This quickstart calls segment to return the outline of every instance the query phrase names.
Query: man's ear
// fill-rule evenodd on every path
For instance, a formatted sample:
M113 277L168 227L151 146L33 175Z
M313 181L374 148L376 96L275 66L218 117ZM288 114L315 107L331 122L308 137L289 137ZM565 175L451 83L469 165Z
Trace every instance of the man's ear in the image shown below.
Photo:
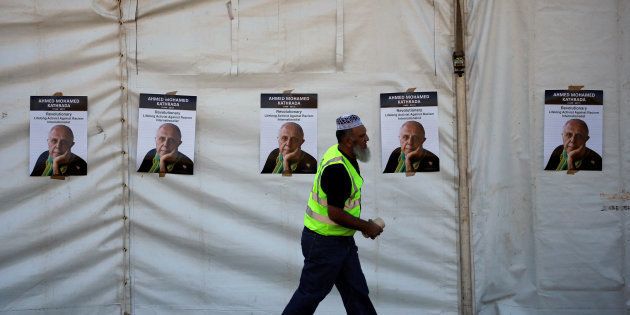
M590 138L590 136L586 136L585 141L585 142L589 140Z
M72 148L74 146L75 142L72 142L71 146L70 144L70 148Z
M344 140L345 144L347 148L352 149L354 145L354 141L355 137L353 134L348 134L346 138Z
M349 135L345 135L342 139L340 143L343 147L347 147L349 146L348 143L352 141L350 139L351 137Z

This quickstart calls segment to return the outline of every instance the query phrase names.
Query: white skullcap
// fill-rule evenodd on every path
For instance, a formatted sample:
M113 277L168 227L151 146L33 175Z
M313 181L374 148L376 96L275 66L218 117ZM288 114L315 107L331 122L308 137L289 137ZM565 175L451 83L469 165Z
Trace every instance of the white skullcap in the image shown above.
M341 116L336 119L337 130L345 130L354 128L363 125L360 118L356 115L352 114L346 114Z

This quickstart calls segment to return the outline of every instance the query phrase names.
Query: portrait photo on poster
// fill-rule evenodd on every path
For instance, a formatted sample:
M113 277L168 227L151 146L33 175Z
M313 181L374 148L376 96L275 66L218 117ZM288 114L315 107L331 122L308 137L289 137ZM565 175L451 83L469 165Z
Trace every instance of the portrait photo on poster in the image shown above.
M261 94L261 102L260 115L261 119L259 167L261 174L315 174L317 169L317 94Z
M87 111L88 101L87 96L31 96L30 101L29 172L31 176L82 176L87 175Z
M381 111L381 166L384 173L435 172L440 171L439 158L439 135L438 130L439 126L437 92L402 92L400 93L382 93L380 97Z
M195 136L196 120L196 96L152 94L140 94L136 166L138 172L150 173L194 175Z
M581 90L577 91L567 90L545 90L544 119L544 170L553 171L577 171L581 170L592 171L601 171L603 162L603 90Z

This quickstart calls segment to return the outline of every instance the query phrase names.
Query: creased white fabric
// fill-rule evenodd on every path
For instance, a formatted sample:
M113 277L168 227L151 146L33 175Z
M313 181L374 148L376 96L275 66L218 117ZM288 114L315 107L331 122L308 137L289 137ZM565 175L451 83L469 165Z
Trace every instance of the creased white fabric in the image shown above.
M297 286L303 261L299 241L306 202L313 175L276 176L258 174L259 105L260 93L277 93L290 88L296 93L318 93L319 153L335 142L335 117L347 112L358 113L367 127L372 150L379 151L379 94L415 87L420 91L439 91L441 172L406 177L402 174L382 174L380 155L360 167L364 179L363 217L381 217L388 223L385 233L376 241L363 239L359 232L356 237L365 274L377 310L383 314L457 314L457 245L454 103L450 65L451 3L443 1L430 2L404 1L231 1L239 31L236 43L224 32L235 27L225 8L216 3L194 2L190 7L139 2L138 68L130 71L131 106L128 120L137 121L137 93L162 93L175 90L184 95L197 95L197 137L194 176L131 174L131 254L132 302L134 314L221 314L226 313L280 314ZM335 289L319 307L318 314L345 313L339 296ZM343 59L336 56L337 31L343 30ZM343 5L343 28L338 27L338 5ZM233 72L235 60L238 76ZM335 64L343 60L343 68Z
M5 1L0 4L0 158L3 162L0 199L0 312L8 314L121 314L128 305L133 314L279 314L296 287L302 262L299 241L304 207L313 176L276 177L258 174L259 95L292 89L297 93L319 93L319 153L334 142L334 117L347 112L358 113L368 128L372 150L380 150L378 94L409 89L438 92L441 172L408 177L381 173L379 154L361 168L365 180L363 217L384 217L387 231L376 241L357 238L362 263L375 305L380 314L457 314L458 307L456 148L452 70L453 10L451 1L390 1L365 0L285 1L231 0L231 16L225 1L122 1L121 9L116 1ZM630 98L630 6L627 1L487 1L469 0L466 5L471 198L476 310L482 314L626 314L628 307L628 212L601 211L609 194L622 194L628 189ZM569 174L542 171L543 90L565 88L573 83L604 91L604 171ZM88 176L56 180L28 177L28 96L55 94L88 95ZM195 176L158 176L135 173L138 94L174 92L198 97ZM318 309L318 314L344 313L339 294L334 290ZM129 215L131 231L126 234L123 215Z
M469 97L473 236L476 308L482 314L626 314L628 297L625 280L627 273L627 213L600 211L606 203L601 194L618 194L628 187L628 129L623 127L628 118L628 28L628 2L612 1L468 1ZM600 172L579 172L574 175L558 172L543 171L543 117L544 89L565 89L570 85L584 85L586 89L604 90L604 170Z
M122 179L120 84L118 12L102 1L54 1L2 1L0 14L0 92L3 96L0 101L0 160L2 160L0 190L0 309L2 314L117 314L122 312L124 278ZM50 95L59 91L66 95L88 95L88 176L69 177L62 181L29 176L28 163L29 123L29 104L31 95Z

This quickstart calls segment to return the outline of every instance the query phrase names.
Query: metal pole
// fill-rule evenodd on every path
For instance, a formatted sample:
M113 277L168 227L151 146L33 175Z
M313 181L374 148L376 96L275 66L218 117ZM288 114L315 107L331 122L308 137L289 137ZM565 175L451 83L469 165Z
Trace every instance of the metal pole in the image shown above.
M460 299L460 313L466 315L473 315L473 288L470 222L469 197L468 172L468 141L466 92L464 38L463 15L460 5L460 0L454 0L456 16L455 21L455 49L453 55L453 62L455 77L457 132L458 177L459 181L458 190L459 228L459 243Z

